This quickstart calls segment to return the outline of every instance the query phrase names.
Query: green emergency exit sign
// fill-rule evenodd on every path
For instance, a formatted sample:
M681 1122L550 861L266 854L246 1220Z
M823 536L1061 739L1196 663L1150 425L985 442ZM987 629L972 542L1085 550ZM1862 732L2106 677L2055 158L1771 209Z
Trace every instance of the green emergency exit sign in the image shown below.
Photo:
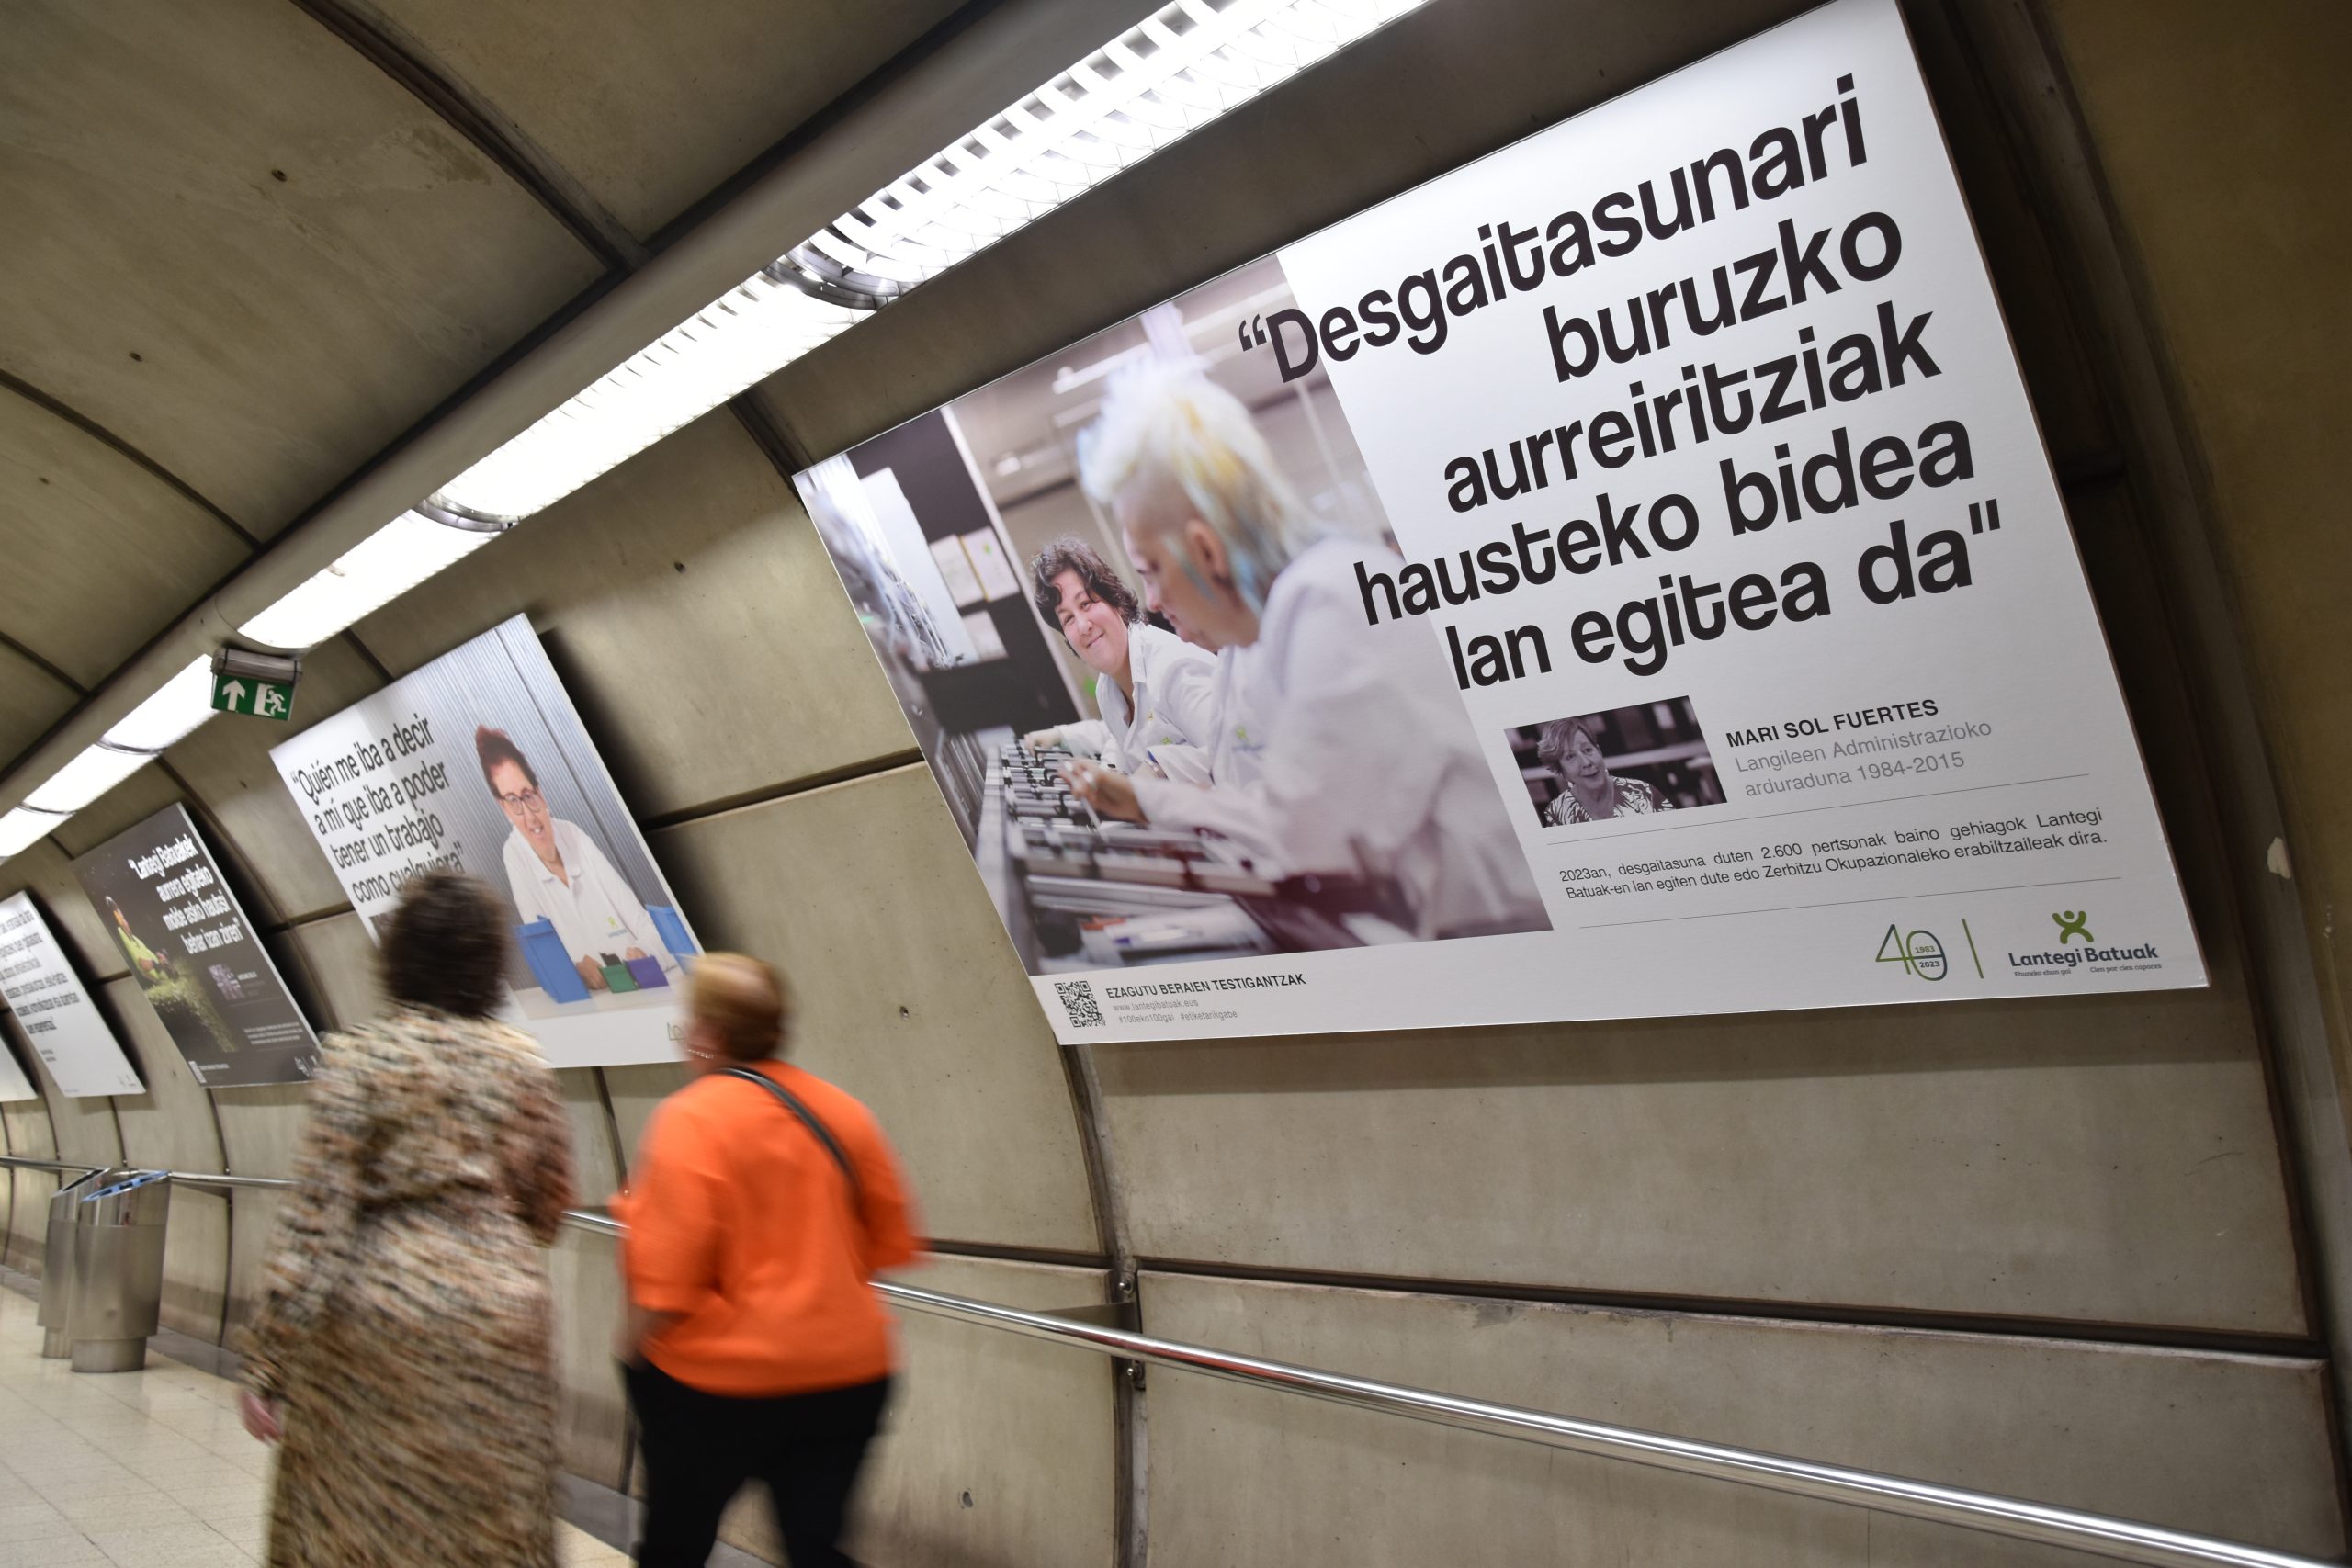
M214 675L212 703L214 711L258 716L284 722L290 719L293 683L222 671Z

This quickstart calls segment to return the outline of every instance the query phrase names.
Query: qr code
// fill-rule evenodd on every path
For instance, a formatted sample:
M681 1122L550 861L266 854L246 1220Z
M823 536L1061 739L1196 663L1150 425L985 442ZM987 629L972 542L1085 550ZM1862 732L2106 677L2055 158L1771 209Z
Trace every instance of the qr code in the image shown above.
M1105 1021L1097 1005L1090 983L1083 980L1056 984L1056 987L1068 1013L1072 1027L1092 1027L1103 1025Z

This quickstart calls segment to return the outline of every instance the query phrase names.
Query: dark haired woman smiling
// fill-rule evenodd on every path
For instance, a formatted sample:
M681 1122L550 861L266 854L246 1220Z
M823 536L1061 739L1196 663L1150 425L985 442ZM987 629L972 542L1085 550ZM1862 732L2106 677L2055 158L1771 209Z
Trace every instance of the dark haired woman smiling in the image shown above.
M1148 624L1138 601L1098 553L1077 538L1066 536L1050 545L1031 562L1032 591L1040 615L1058 627L1074 653L1099 675L1093 690L1102 718L1032 732L1023 739L1033 747L1062 746L1105 761L1129 773L1140 773L1186 748L1201 758L1196 783L1206 783L1208 752L1216 739L1218 665L1215 655Z
M504 911L488 886L464 874L436 871L411 882L385 932L381 959L389 1015L326 1040L288 1197L269 1252L260 1308L244 1338L243 1421L257 1438L283 1442L272 1498L266 1562L275 1568L365 1563L390 1568L469 1562L554 1568L555 1407L548 1283L542 1256L574 1193L567 1120L552 1077L529 1039L495 1021L507 962Z

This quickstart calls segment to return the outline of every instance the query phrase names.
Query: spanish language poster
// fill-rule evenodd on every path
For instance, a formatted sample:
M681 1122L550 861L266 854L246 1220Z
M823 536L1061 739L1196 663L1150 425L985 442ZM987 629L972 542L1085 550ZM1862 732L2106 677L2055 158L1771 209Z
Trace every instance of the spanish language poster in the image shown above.
M316 1075L319 1043L183 806L175 803L75 860L73 867L127 967L201 1086L211 1089L299 1083Z
M674 1060L682 980L699 948L527 619L516 616L274 749L271 758L370 936L377 939L410 876L441 866L481 877L509 906L514 922L509 1021L537 1037L549 1064L566 1067Z

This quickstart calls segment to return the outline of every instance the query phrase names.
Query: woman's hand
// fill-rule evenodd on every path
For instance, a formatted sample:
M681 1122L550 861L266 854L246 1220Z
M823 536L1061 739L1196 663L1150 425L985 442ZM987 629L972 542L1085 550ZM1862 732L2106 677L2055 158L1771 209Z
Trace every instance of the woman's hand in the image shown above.
M608 989L608 985L602 969L593 959L582 957L575 961L575 967L585 984L591 991L603 991Z
M240 1395L240 1413L243 1424L251 1437L266 1444L275 1444L280 1441L283 1434L281 1415L277 1402L246 1390Z
M1050 728L1030 731L1022 737L1022 744L1034 750L1050 750L1061 745L1062 732L1059 728Z
M1063 777L1073 793L1102 817L1140 823L1147 819L1132 781L1114 770L1091 762L1075 762L1064 765Z
M647 1364L646 1343L684 1321L685 1314L681 1313L657 1313L631 1302L627 1306L614 1342L614 1354L625 1366L639 1367Z

